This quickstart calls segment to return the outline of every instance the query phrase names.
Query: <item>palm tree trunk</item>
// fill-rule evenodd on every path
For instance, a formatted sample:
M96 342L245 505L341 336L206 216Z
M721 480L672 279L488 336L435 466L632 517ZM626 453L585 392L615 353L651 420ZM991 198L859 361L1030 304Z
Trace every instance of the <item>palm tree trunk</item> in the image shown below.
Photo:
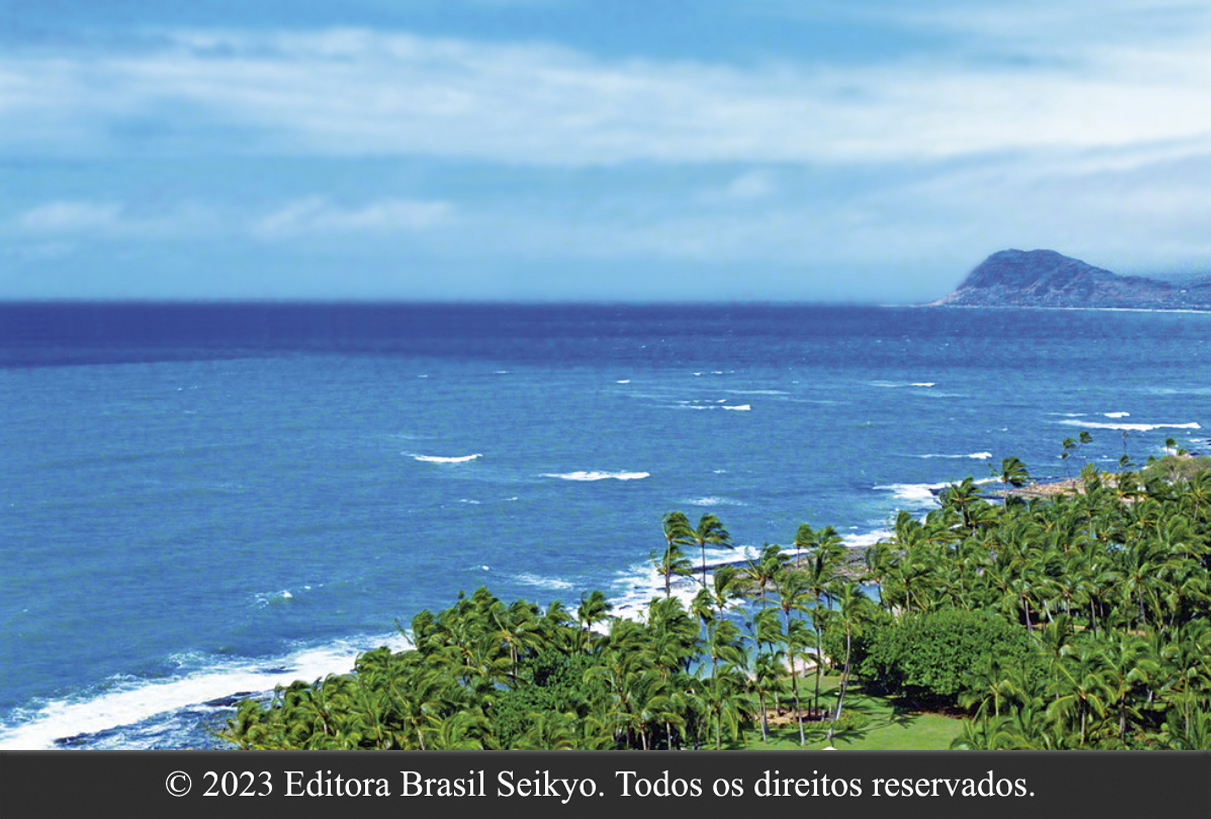
M795 670L795 664L793 656L791 658L791 671L793 696L795 707L796 718L798 723L800 742L801 746L805 744L805 739L802 716L797 684L797 674Z
M828 731L827 738L828 745L831 745L835 730L835 726L842 712L843 702L850 670L851 645L851 632L847 623L846 630L846 653L845 664L842 678L839 689L838 704Z

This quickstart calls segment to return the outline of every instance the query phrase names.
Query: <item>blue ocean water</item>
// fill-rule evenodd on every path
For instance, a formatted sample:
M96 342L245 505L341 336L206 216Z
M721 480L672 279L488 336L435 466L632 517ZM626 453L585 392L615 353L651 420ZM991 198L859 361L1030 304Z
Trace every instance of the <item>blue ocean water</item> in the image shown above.
M236 694L346 671L362 649L407 643L396 626L486 584L497 596L576 605L582 594L601 588L621 613L635 610L661 589L647 558L663 544L659 519L669 510L719 515L739 548L707 555L714 561L791 540L799 524L834 525L853 546L876 541L900 508L923 514L935 503L933 491L969 475L985 480L1004 456L1022 457L1037 478L1063 477L1087 460L1112 469L1124 451L1137 462L1161 453L1168 436L1195 452L1211 450L1211 314L740 305L171 305L25 304L0 307L0 748L201 748ZM1095 438L1069 462L1060 462L1061 442L1086 428Z

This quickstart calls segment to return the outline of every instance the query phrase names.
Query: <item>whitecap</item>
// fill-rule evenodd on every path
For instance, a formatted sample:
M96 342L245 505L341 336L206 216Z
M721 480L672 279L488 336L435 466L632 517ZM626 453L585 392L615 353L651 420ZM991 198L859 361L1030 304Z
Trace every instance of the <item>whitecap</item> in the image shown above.
M1129 417L1131 413L1125 412L1109 412L1104 414L1104 416L1110 418L1118 418Z
M742 506L747 505L741 501L724 497L712 496L687 499L681 502L689 505L705 507L722 506Z
M423 455L412 453L401 453L408 455L417 461L433 463L459 463L468 462L482 457L482 454L478 453L464 456L439 456Z
M950 483L936 483L932 484L900 484L878 485L873 488L879 490L891 491L900 500L923 504L937 502L936 493L950 485Z
M532 573L525 572L512 576L516 581L541 588L553 590L567 590L573 588L573 583L556 578L546 577Z
M621 384L627 384L631 383L631 379L624 379L622 380L617 380L616 383Z
M266 593L258 593L253 596L258 606L262 608L277 603L292 600L295 596L287 589Z
M1152 424L1130 423L1110 423L1088 422L1073 420L1063 420L1058 423L1069 425L1100 429L1106 429L1144 432L1162 428L1185 429L1201 429L1201 425L1196 422L1184 423L1164 423Z
M726 405L726 404L721 407L726 410L741 411L751 411L751 405L746 404L742 405Z
M607 479L624 480L635 480L650 477L650 472L614 472L592 471L576 471L567 473L543 473L542 477L548 477L574 481L595 481Z
M936 386L936 382L915 382L910 385L916 387L921 387L926 388Z
M988 452L975 452L977 453L963 454L927 454L916 456L925 459L933 459L937 458L950 459L974 459L983 460L992 458L992 453Z

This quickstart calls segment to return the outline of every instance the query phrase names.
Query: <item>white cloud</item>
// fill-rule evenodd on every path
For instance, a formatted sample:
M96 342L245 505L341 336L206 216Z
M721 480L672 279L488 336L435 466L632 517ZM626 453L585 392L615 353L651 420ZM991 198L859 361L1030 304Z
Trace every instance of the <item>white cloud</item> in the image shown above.
M750 203L769 198L776 193L777 187L774 175L768 170L761 169L743 173L733 178L724 186L707 191L699 198L706 204L727 204Z
M46 236L83 236L114 239L137 237L149 238L168 238L215 231L220 225L220 220L209 208L190 202L181 203L169 209L152 212L135 212L123 201L56 200L29 208L15 218L14 225L22 233Z
M652 60L605 60L550 45L501 45L360 30L265 34L213 31L176 32L172 49L122 56L0 57L0 117L21 125L0 138L0 147L29 151L44 143L60 150L131 150L119 135L125 122L136 121L203 123L178 137L198 153L242 151L327 155L425 155L539 165L600 165L632 161L805 162L919 161L1036 148L1091 148L1181 141L1211 142L1211 113L1206 104L1211 66L1211 36L1197 26L1178 39L1068 40L1062 60L983 64L959 53L890 64L737 66Z
M122 221L122 204L109 202L103 203L71 201L56 201L39 206L25 212L17 220L18 226L25 230L38 233L108 232L118 228Z
M311 196L291 202L256 221L252 229L252 234L265 240L320 233L388 233L423 230L447 222L452 213L452 206L447 202L397 199L387 199L376 201L359 208L341 208L328 203L323 197Z

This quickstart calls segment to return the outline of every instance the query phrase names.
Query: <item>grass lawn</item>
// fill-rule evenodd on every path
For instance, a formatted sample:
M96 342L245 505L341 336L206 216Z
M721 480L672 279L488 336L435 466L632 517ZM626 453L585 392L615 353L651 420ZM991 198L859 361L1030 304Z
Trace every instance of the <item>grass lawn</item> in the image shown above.
M831 744L838 749L883 750L948 750L952 740L961 735L963 723L960 719L936 714L905 711L886 698L865 695L858 686L851 684L845 695L844 710L866 715L866 724L861 727L837 732ZM797 725L771 727L769 744L762 742L760 724L746 731L741 742L734 743L727 747L751 749L784 750L800 748ZM828 725L805 723L804 730L806 740L805 749L820 749L825 748ZM836 705L835 689L839 681L836 677L825 677L822 683L821 703L832 707ZM801 699L806 703L811 694L811 685L800 688Z

